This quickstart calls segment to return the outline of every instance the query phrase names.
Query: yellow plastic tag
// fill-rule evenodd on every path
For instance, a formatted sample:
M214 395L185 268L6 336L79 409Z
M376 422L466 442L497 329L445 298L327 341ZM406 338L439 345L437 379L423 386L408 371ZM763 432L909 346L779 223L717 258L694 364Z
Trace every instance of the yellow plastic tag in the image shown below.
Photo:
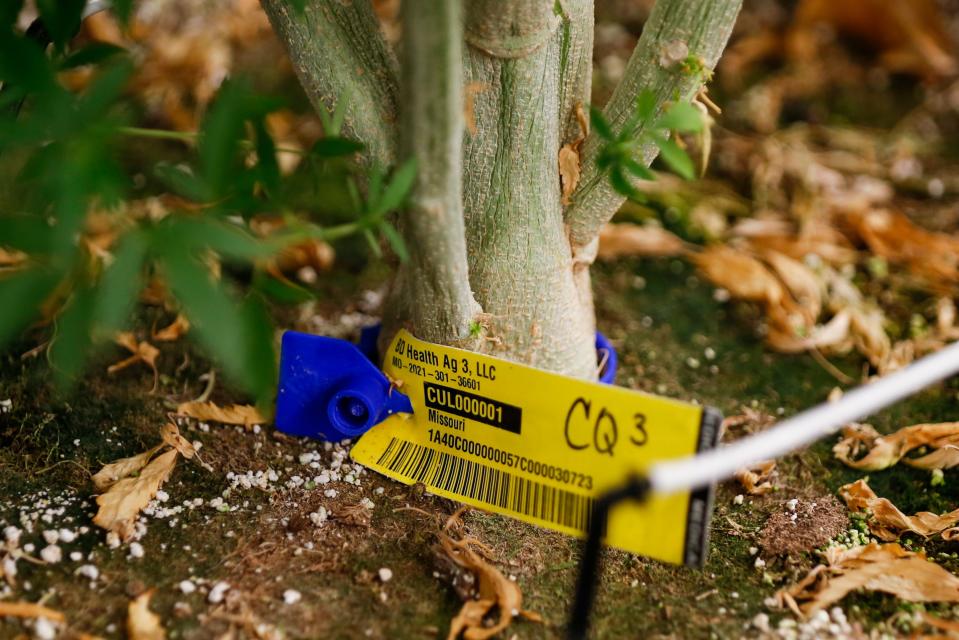
M424 342L401 330L385 356L384 371L410 398L415 413L394 415L365 433L351 451L354 461L407 484L423 483L432 493L575 536L585 535L594 500L598 495L623 483L629 474L643 471L653 461L689 455L716 445L721 419L717 411L614 386L566 377L484 355ZM700 567L705 559L712 494L711 490L665 496L651 495L643 504L623 503L611 512L606 541L610 545L655 559Z

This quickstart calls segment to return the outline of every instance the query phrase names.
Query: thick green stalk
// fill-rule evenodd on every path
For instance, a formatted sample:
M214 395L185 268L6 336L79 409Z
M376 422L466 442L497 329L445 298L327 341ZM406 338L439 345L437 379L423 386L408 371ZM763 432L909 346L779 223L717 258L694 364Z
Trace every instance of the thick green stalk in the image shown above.
M396 123L398 86L396 61L383 36L369 0L307 0L304 11L298 12L288 0L261 0L262 5L280 39L286 47L298 77L314 107L331 113L338 101L345 100L347 104L343 134L361 141L367 145L366 159L383 167L393 166L396 158Z
M483 350L497 356L578 377L595 378L594 319L588 295L584 296L573 274L570 245L563 224L558 167L558 153L570 114L561 112L560 96L566 94L568 106L584 89L581 68L582 60L563 60L565 29L551 2L547 13L541 0L520 0L508 4L491 0L477 0L467 4L467 50L465 62L466 81L479 88L472 105L477 130L466 138L465 152L464 195L470 275L473 292L485 313ZM591 5L585 2L569 2L577 7L577 17ZM586 48L577 46L584 56Z
M418 170L407 211L400 220L404 235L411 250L411 260L400 267L385 312L385 339L403 324L423 340L461 346L471 346L471 326L480 310L470 290L461 192L464 124L463 101L463 22L461 0L405 0L402 4L403 40L400 151L402 158L415 158Z
M604 115L618 133L635 109L636 97L648 89L655 95L658 115L669 102L691 99L698 92L716 64L727 42L743 0L657 0L639 41L628 63L623 81L615 90L604 110ZM596 166L595 162L603 141L591 133L586 139L581 156L581 178L566 213L566 221L570 228L570 237L574 250L592 253L599 230L614 214L626 199L612 188L607 177ZM659 152L651 143L641 150L642 159L648 166ZM641 122L634 133L638 135L650 122Z

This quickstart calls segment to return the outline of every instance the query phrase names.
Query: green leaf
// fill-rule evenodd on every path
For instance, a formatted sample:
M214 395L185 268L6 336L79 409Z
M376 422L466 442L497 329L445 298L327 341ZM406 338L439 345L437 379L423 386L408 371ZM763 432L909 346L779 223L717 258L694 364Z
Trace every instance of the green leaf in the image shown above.
M405 201L412 188L416 177L417 167L415 158L410 158L397 169L379 199L375 201L374 212L379 215L399 209Z
M191 201L202 203L212 199L206 184L191 171L189 167L161 162L154 165L153 174L173 192Z
M590 105L590 121L592 129L603 139L611 142L615 136L610 125L603 115L601 111Z
M129 60L124 59L108 66L99 73L78 102L78 120L84 124L87 124L110 108L120 97L128 80L133 72L133 66Z
M389 222L383 221L380 226L381 231L400 261L404 263L409 261L409 254L403 238Z
M104 270L97 287L96 315L95 322L97 330L109 335L121 330L133 309L143 282L143 264L147 254L148 242L143 232L136 230L123 236L115 252L113 262Z
M366 147L361 143L351 139L339 137L326 137L318 140L314 145L310 152L320 157L328 158L348 156L361 151Z
M0 32L0 79L6 88L7 83L17 86L31 93L67 95L57 82L52 69L41 47L35 42L26 38Z
M45 252L49 247L50 225L39 216L20 214L12 214L10 215L0 215L0 245L32 254Z
M696 174L694 164L689 155L672 140L664 137L657 136L653 138L661 153L661 156L666 163L675 173L688 180L694 179Z
M654 92L648 89L644 89L637 98L636 112L642 122L649 122L655 114L657 107L657 98Z
M168 247L166 253L161 256L163 271L174 294L181 304L192 325L191 335L195 335L202 346L221 365L227 376L262 402L272 394L276 366L272 330L266 310L258 300L250 299L241 304L227 290L223 284L214 281L207 268L188 252L179 247Z
M622 169L615 167L610 173L609 179L612 187L620 194L628 198L633 198L638 192L632 185Z
M689 103L677 103L670 107L670 108L656 124L655 128L686 133L692 133L702 131L705 125L705 122L702 114L696 107Z
M96 295L93 289L81 286L72 296L55 320L56 332L50 350L50 358L58 384L62 387L72 383L81 372L92 345L92 330L96 307Z
M364 227L363 231L363 235L373 255L378 259L382 259L382 251L374 235L370 229Z
M223 85L209 109L202 125L199 146L200 163L202 175L211 188L215 197L224 194L232 177L236 163L236 153L239 142L244 137L243 89L234 81L227 80Z
M623 161L622 165L627 171L637 178L650 181L655 180L655 174L647 167L638 161L632 158L627 158Z
M156 229L154 242L161 252L177 247L195 254L203 250L209 249L224 257L247 261L267 257L275 252L276 247L255 237L244 229L235 224L206 216L173 215L166 218Z
M0 347L4 347L21 333L31 321L39 317L41 305L52 291L58 280L56 274L47 270L30 269L16 272L0 279L0 309L4 309L0 316Z
M252 120L257 158L256 172L260 183L270 196L275 198L278 194L281 177L276 152L276 146L273 139L267 129L264 117L260 116Z
M132 14L133 8L133 0L112 0L111 5L112 10L119 20L122 25L127 25Z
M283 304L301 304L316 299L316 295L308 289L288 280L284 281L273 277L261 269L254 270L252 285L255 290Z
M127 49L108 43L95 42L71 53L59 65L59 70L64 70L71 69L87 65L93 65L102 63L118 55L127 53Z
M3 0L0 4L0 31L5 31L10 29L16 22L24 4L24 0Z
M62 48L79 30L82 12L86 4L86 0L36 0L37 8L47 32L58 48Z

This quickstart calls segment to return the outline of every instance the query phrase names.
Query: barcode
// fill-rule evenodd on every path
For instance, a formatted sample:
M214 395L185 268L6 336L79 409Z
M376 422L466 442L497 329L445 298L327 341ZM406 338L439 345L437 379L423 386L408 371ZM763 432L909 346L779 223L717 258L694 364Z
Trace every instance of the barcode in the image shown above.
M377 461L379 465L408 479L467 498L583 532L588 531L593 505L592 498L547 485L445 452L439 452L430 447L394 437Z

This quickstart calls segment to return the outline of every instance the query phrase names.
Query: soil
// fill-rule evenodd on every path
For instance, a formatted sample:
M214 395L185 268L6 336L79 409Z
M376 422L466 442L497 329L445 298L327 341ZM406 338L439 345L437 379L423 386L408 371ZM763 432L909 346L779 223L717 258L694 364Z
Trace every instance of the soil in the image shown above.
M41 601L66 613L70 630L110 637L122 636L129 598L155 588L153 604L172 638L212 638L232 630L241 637L443 638L461 602L434 550L437 530L458 505L364 471L357 474L358 485L341 480L321 485L307 480L329 469L344 452L317 442L287 438L266 425L259 429L183 423L184 436L201 443L200 457L212 470L182 459L164 489L170 498L144 520L143 558L132 557L128 547L108 548L104 534L91 525L93 488L88 475L104 463L152 447L172 405L201 394L209 366L187 343L164 347L160 360L160 390L151 395L152 373L143 366L107 376L105 366L121 353L111 350L95 359L88 376L69 394L59 394L48 385L46 363L16 356L34 345L26 343L0 360L0 394L12 404L0 421L0 525L35 523L20 543L43 549L42 530L89 527L71 543L61 543L64 560L48 566L19 561L17 581L7 599ZM813 549L842 527L831 496L838 487L859 477L833 460L828 441L779 462L773 493L734 502L743 489L730 482L719 487L708 564L700 571L661 564L620 552L609 552L593 619L593 637L734 637L763 635L750 623L759 612L771 615L773 628L786 612L768 609L763 601L796 575L796 570L756 566L755 546L808 566L815 561ZM728 415L789 415L826 397L836 381L810 357L767 353L751 332L748 306L716 302L711 291L682 261L625 261L595 270L600 326L621 352L618 384L717 406ZM561 638L578 564L579 542L510 519L473 510L462 516L466 532L490 545L497 568L516 579L524 593L524 607L543 616L544 623L516 620L509 631L519 638ZM938 509L957 500L956 484L930 488L927 473L898 468L869 478L880 495L895 495L902 509ZM328 326L353 317L382 281L382 269L355 276L345 271L330 279L329 296L311 308ZM908 422L945 420L957 408L954 388L934 388L880 416L875 422L884 432ZM850 619L875 628L901 607L888 596L854 595L845 602ZM799 495L802 522L819 523L824 532L774 533L785 502ZM244 489L236 476L276 469L279 481ZM943 543L929 542L926 551L949 568L959 568ZM715 351L715 369L687 365L709 348ZM210 588L221 580L231 585L221 603L208 602ZM30 631L17 622L0 622L2 639ZM211 399L223 403L241 398L218 383ZM89 563L98 568L95 582L76 571ZM284 604L284 592L292 589L302 594L298 603ZM311 518L324 506L328 520L317 525ZM758 427L731 427L728 438ZM197 590L184 594L180 583L189 579ZM380 568L392 571L390 581L380 580ZM155 318L143 317L141 329L151 326ZM775 536L781 547L763 544Z

